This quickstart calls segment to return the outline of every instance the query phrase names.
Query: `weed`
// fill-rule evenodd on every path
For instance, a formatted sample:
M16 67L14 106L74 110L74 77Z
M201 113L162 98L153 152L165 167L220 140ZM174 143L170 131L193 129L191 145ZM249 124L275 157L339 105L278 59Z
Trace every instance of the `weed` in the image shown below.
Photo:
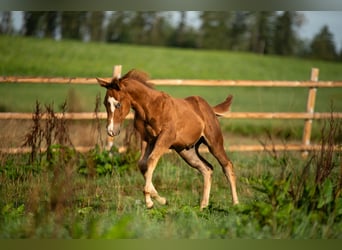
M248 212L253 213L255 218L258 218L259 224L269 226L274 234L280 230L279 226L287 228L287 235L294 238L298 234L297 227L303 226L298 223L298 216L304 217L308 224L327 225L340 224L342 219L341 192L341 182L342 174L341 170L340 153L332 149L336 143L335 139L340 137L340 121L331 119L328 127L324 126L321 134L322 142L320 151L314 152L304 165L301 171L292 166L290 157L280 158L278 152L272 152L273 159L278 159L278 165L282 170L278 177L266 172L261 178L256 178L252 181L254 189L263 194L264 198L257 201L251 206L246 208ZM332 230L327 229L323 232L310 232L310 237L329 237L336 234Z
M102 128L99 116L100 108L102 104L101 99L101 95L99 94L97 94L95 100L95 106L94 111L95 117L95 121L94 125L93 134L97 134L98 135L96 139L96 145L103 145L104 143L104 139L103 141L101 130Z
M114 173L118 174L122 174L126 173L134 165L135 165L138 157L138 153L134 151L128 151L125 153L121 154L116 147L112 147L110 151L105 150L101 150L97 144L94 149L87 153L80 159L78 173L93 176L103 176L108 174L110 175Z
M31 128L31 131L27 133L25 137L25 141L22 146L27 146L31 147L30 160L31 163L38 159L38 153L40 153L40 150L42 146L43 140L43 130L41 124L42 113L40 104L37 100L36 102L35 109L33 114L32 119L33 124Z
M39 102L37 100L36 103L35 110L33 114L32 119L33 124L29 132L25 136L23 146L28 146L31 148L30 157L30 164L36 161L39 163L41 159L42 153L42 148L45 147L46 149L46 158L48 163L52 160L53 148L53 144L57 144L69 147L73 145L72 144L68 134L68 131L66 121L64 117L67 107L66 101L61 105L62 111L62 117L57 117L55 113L53 108L53 104L49 105L45 105L45 110L43 111Z

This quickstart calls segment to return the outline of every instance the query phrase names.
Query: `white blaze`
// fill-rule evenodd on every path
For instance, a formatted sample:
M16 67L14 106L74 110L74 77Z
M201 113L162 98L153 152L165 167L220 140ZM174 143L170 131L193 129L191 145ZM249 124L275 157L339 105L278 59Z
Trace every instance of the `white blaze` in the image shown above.
M111 112L114 113L115 109L115 105L119 102L113 97L108 97L108 102L110 105Z
M115 98L111 97L110 98L109 96L107 100L110 106L110 109L112 114L109 125L108 124L107 130L109 134L113 135L114 133L113 134L114 128L114 116L115 106L118 102Z

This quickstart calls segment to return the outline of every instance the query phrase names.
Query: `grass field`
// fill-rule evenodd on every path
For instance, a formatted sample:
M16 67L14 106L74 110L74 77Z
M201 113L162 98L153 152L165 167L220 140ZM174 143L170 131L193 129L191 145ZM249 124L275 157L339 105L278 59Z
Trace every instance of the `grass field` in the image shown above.
M165 206L156 205L152 210L145 209L142 192L143 179L136 165L139 152L133 151L120 155L114 148L113 155L94 146L101 139L93 138L94 150L86 154L76 153L69 144L65 145L58 140L75 135L84 138L91 136L98 137L104 133L104 126L98 127L95 120L90 123L78 122L67 129L59 126L41 126L37 132L28 123L0 122L0 146L7 146L15 140L22 144L26 136L51 144L47 153L37 151L32 155L12 155L0 154L0 238L202 238L254 239L288 238L342 238L342 197L341 154L327 150L310 154L307 159L302 159L299 153L278 152L250 153L228 153L234 163L238 181L239 206L232 206L230 191L221 171L212 157L208 158L215 166L210 204L208 209L200 212L199 205L202 188L202 177L173 154L165 156L161 159L155 172L154 183L159 192L168 199L169 204ZM321 80L342 80L341 64L290 58L218 51L205 51L144 47L118 44L82 43L71 41L56 42L51 40L0 36L0 75L41 76L63 76L106 77L111 75L113 64L122 64L124 73L132 68L142 69L150 74L152 78L284 80L309 80L311 67L319 67ZM54 103L55 111L60 110L59 106L66 100L70 109L77 111L94 111L96 94L104 95L104 91L99 86L40 84L0 84L0 110L10 112L32 112L38 99L42 105ZM175 96L201 95L212 104L219 102L230 93L234 95L232 111L305 111L307 89L289 88L157 87ZM270 130L272 135L285 142L300 139L303 121L267 121L221 120L225 136L238 142L262 137L266 130ZM329 112L331 100L335 106L334 111L342 111L342 94L340 89L318 89L316 111ZM341 143L341 123L337 120L330 122L321 134L322 122L315 122L314 138L329 145Z
M238 192L241 204L237 206L232 206L229 188L219 168L215 168L209 209L202 211L198 210L202 187L202 177L177 157L170 155L163 157L155 171L154 182L160 193L168 199L169 204L165 207L157 204L150 211L145 208L142 192L143 180L135 164L136 154L117 155L114 151L114 157L109 157L108 153L95 150L89 154L81 155L65 149L60 151L55 145L51 162L47 161L46 154L41 155L40 161L29 164L26 156L2 157L0 201L0 238L103 238L107 239L122 238L157 239L247 239L290 239L341 238L342 218L342 205L340 192L338 160L334 155L332 172L321 183L316 183L314 179L320 159L317 154L312 162L301 160L298 156L278 153L273 156L261 154L254 154L246 157L236 154L231 155L238 178Z
M154 78L207 79L234 79L267 80L309 80L311 67L316 67L320 69L320 80L341 80L341 64L320 61L302 60L295 58L289 58L273 56L265 56L246 53L240 53L220 51L204 51L185 49L174 49L158 47L149 47L129 45L96 43L82 43L75 41L57 41L42 39L0 36L0 42L1 64L0 75L23 75L62 76L79 76L90 77L111 75L113 65L122 64L124 73L132 68L142 69L150 74Z

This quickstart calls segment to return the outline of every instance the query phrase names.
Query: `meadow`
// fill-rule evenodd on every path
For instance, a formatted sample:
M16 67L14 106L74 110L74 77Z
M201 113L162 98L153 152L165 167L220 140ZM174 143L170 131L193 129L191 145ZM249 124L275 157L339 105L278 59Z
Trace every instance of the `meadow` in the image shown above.
M155 172L154 182L160 193L168 198L170 204L147 210L144 206L142 191L143 179L136 165L139 154L134 143L130 144L131 150L123 154L118 153L115 146L110 153L102 149L103 143L104 123L97 121L82 124L78 122L76 128L90 127L87 131L72 130L64 120L53 120L35 128L27 123L24 128L11 121L7 124L1 123L1 146L9 138L28 143L33 149L31 154L17 155L0 154L0 238L199 238L264 238L342 238L342 182L340 153L332 151L329 145L341 143L341 125L339 120L315 122L314 139L328 147L320 152L311 152L307 159L302 159L299 153L280 152L248 153L228 153L235 166L241 205L232 206L229 188L220 169L212 158L208 158L215 166L210 206L203 211L198 210L202 187L202 177L173 154L163 156ZM341 64L234 52L185 50L115 44L89 43L0 36L0 75L107 77L111 75L113 64L123 64L123 73L134 67L148 72L152 78L277 80L309 80L311 67L319 67L321 80L342 80ZM51 105L55 111L63 110L62 104L66 99L68 111L94 111L97 96L105 93L97 86L44 84L0 84L0 108L2 112L34 112L36 99L41 103L41 112L45 112L44 104ZM219 102L229 94L234 94L232 111L305 111L307 90L293 88L158 87L157 88L178 97L201 95L212 104ZM225 136L238 142L271 134L271 138L285 141L301 139L302 121L272 121L220 120ZM342 94L340 89L318 89L316 111L329 112L333 101L334 111L342 111ZM94 134L94 148L91 152L82 154L75 151L69 139L72 134L79 134L80 138L90 133ZM47 152L41 152L35 148L40 142L49 145Z
M114 147L110 153L97 147L87 154L81 154L64 145L53 144L47 153L38 153L32 161L31 155L1 156L1 191L0 238L9 238L120 239L124 238L135 239L316 239L340 239L342 226L341 172L340 155L328 150L311 154L306 161L295 154L276 152L265 154L240 155L239 153L229 154L234 163L238 181L238 192L241 204L233 207L230 197L230 191L220 169L216 167L214 173L210 204L204 211L200 211L199 202L201 195L202 177L173 154L164 156L159 163L154 176L154 183L160 193L168 199L168 205L164 206L156 204L153 209L146 210L142 193L143 179L136 165L136 161L139 154L134 150L120 155Z

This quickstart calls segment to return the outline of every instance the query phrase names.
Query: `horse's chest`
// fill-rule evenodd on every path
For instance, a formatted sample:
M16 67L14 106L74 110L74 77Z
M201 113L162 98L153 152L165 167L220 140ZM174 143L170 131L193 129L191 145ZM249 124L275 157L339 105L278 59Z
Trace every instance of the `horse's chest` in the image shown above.
M156 119L152 119L147 122L145 122L145 131L148 136L152 138L153 138L157 137L161 130L158 125L156 121L154 120Z

